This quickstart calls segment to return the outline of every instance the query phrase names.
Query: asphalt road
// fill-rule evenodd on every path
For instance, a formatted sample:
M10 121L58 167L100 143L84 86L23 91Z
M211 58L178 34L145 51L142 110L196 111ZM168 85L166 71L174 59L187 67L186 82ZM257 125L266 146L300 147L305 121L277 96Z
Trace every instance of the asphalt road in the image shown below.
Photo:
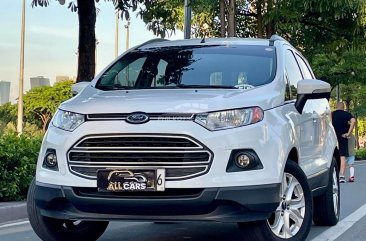
M165 224L129 222L111 222L106 232L101 236L100 241L208 241L242 241L243 237L241 232L239 232L235 224L205 223L167 223ZM334 227L321 227L313 226L308 237L307 241L324 241L328 240L343 241L366 241L366 161L356 163L356 183L347 183L341 184L341 219L338 225ZM0 226L0 241L38 241L40 240L32 230L27 219L23 221Z

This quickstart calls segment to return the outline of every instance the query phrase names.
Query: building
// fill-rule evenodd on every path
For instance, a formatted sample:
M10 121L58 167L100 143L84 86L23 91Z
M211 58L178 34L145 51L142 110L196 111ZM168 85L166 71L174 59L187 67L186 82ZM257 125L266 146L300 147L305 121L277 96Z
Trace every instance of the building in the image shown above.
M0 105L4 104L10 101L10 84L12 83L5 81L0 81Z
M36 87L45 86L50 86L50 81L49 79L42 76L37 76L39 77L32 77L30 78L31 88L32 89Z
M56 82L59 82L67 80L71 80L75 82L76 78L75 76L69 76L60 75L56 76Z

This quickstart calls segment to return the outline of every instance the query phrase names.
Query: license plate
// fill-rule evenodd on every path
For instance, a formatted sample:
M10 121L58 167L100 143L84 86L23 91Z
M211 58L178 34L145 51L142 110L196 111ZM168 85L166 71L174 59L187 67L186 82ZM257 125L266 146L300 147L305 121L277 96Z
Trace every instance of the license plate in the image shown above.
M98 191L105 192L132 192L155 191L165 191L165 169L155 169L151 170L137 169L127 169L125 170L98 170L97 175L97 183Z

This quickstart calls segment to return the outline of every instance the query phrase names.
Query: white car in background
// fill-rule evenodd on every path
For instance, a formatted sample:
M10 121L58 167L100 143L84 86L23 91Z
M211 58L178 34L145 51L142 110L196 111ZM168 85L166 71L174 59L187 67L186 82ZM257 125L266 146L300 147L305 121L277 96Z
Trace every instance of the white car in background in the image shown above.
M198 39L175 41L154 40L133 48L117 59L90 83L77 84L87 86L73 98L61 104L48 129L39 154L36 177L28 192L28 211L30 223L38 236L44 240L97 240L103 233L111 220L147 221L209 221L238 223L248 240L285 241L305 240L313 222L318 225L335 225L339 218L338 154L336 136L331 123L329 106L330 84L316 79L306 59L284 39L274 35L271 39Z

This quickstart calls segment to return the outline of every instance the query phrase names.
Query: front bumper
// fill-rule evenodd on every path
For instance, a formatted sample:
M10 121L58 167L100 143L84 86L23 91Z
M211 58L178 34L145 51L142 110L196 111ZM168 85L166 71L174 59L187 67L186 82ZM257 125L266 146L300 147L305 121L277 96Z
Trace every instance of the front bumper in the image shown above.
M67 186L52 185L36 182L36 189L34 197L37 207L41 209L41 215L58 219L85 220L123 220L156 221L207 221L230 222L243 222L268 219L270 215L277 207L280 200L279 192L280 190L280 184L273 184L243 187L213 188L196 189L190 194L187 189L176 190L171 192L136 194L131 193L115 194L102 194L91 188L80 191L80 189Z
M111 121L92 121L84 123L71 133L54 127L50 126L44 139L38 160L36 180L43 183L66 186L93 187L97 186L96 180L81 177L71 172L68 162L68 151L82 138L86 136L111 135L129 135L133 134L138 135L156 135L159 129L159 135L181 136L184 135L192 138L208 148L212 153L212 163L208 171L203 175L183 180L166 180L166 188L203 188L262 185L281 182L284 162L287 158L287 149L289 145L286 141L287 139L277 133L275 128L270 128L266 119L272 117L269 114L262 122L247 126L231 129L221 131L211 132L199 125L190 121L151 121L142 125L132 125L125 122ZM249 149L255 151L263 165L262 169L239 172L226 172L232 150ZM56 150L57 156L59 171L55 171L44 168L42 165L46 152L48 148ZM128 169L122 165L117 169Z

